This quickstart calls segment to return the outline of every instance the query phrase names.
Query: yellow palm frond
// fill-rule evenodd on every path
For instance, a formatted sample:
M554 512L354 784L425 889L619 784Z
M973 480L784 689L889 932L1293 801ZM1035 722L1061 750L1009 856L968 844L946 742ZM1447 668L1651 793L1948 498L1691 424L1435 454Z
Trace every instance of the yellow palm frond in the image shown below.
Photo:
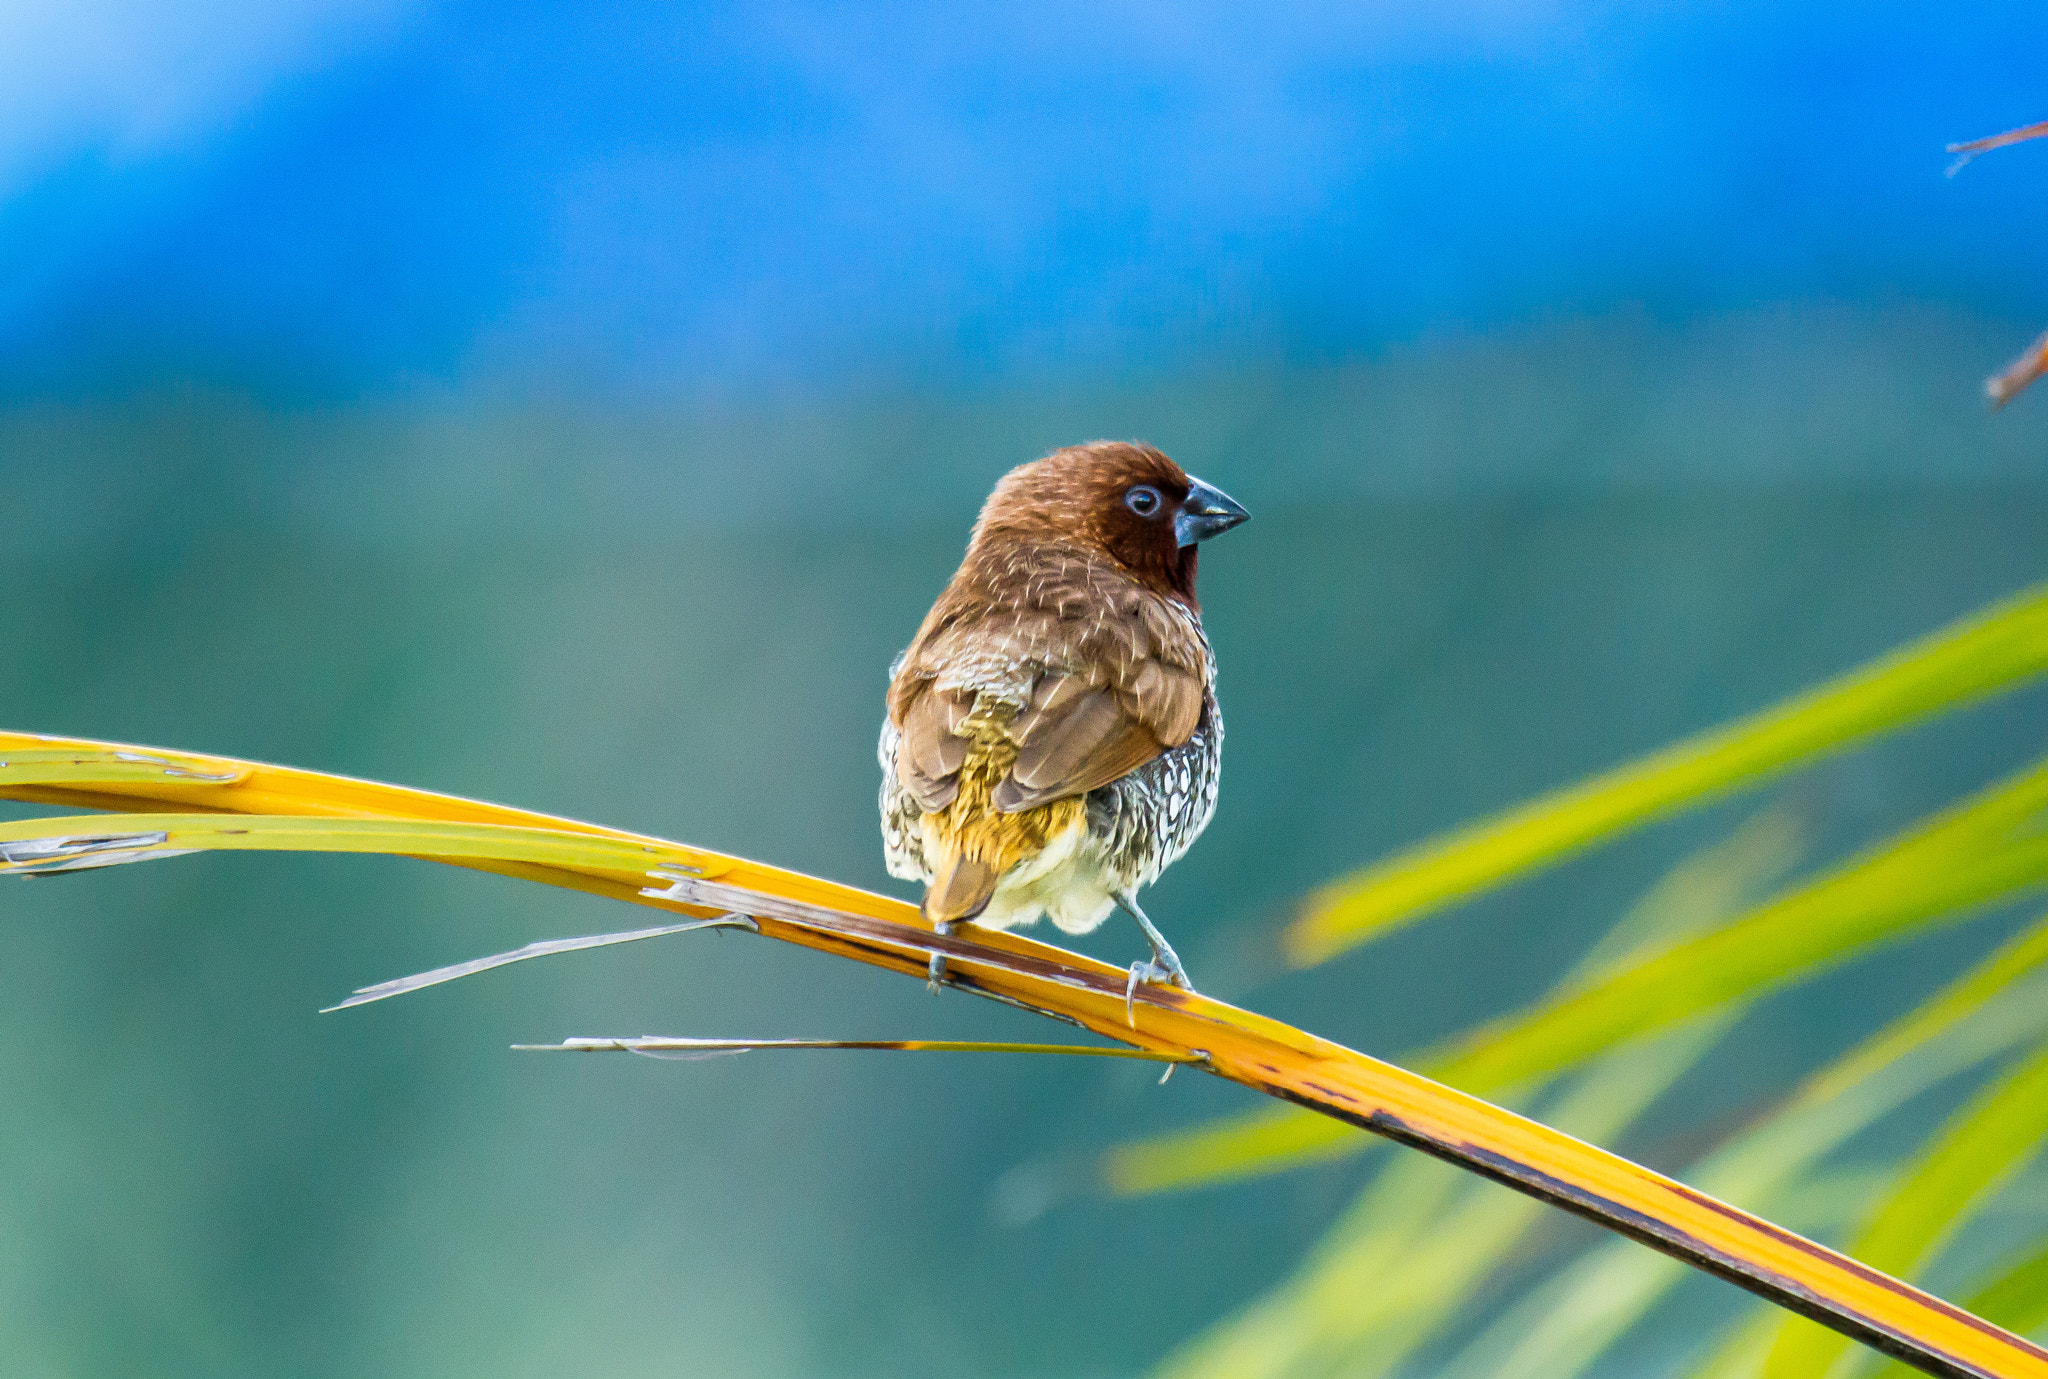
M1413 1146L1577 1213L1875 1344L1916 1357L1924 1366L2026 1379L2048 1379L2048 1353L1814 1244L1571 1136L1425 1078L1266 1018L1183 990L1146 986L1127 1007L1124 972L1086 957L1008 934L939 936L903 901L663 840L443 795L248 762L21 734L0 734L0 796L123 813L7 824L0 832L13 871L136 860L188 850L254 847L381 852L443 859L701 917L734 911L752 917L760 934L923 979L931 953L943 952L958 987L1059 1018L1136 1048L1201 1059L1202 1069Z

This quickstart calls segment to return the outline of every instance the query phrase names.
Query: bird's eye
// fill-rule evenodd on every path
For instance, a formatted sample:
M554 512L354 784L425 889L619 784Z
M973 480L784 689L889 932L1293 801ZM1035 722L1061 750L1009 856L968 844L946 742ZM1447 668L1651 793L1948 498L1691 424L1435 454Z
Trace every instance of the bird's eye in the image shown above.
M1163 501L1160 492L1150 485L1140 485L1132 488L1125 494L1125 502L1132 511L1141 517L1149 518L1159 511Z

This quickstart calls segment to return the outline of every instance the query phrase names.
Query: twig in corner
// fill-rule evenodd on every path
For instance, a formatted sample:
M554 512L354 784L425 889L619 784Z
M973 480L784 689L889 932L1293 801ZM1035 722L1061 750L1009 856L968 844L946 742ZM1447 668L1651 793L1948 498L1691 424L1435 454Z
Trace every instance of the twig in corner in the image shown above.
M1962 168L1981 154L1999 148L2041 137L2048 136L2048 120L1991 136L1947 145L1945 152L1959 155L1946 171L1946 175L1953 177Z

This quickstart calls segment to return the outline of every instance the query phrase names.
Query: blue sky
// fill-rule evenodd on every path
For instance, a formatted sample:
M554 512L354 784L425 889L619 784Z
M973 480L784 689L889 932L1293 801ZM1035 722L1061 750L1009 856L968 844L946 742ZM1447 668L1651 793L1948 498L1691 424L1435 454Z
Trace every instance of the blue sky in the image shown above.
M253 389L349 396L485 384L664 393L818 380L953 381L1022 372L1158 368L1223 359L1338 355L1533 320L1641 309L1677 321L1772 301L1935 301L2021 321L2048 316L2048 145L2010 150L1944 180L1942 143L2048 117L2048 16L2033 7L1409 3L1362 5L443 5L325 0L246 6L31 2L0 20L0 358L12 394L84 393L186 378Z

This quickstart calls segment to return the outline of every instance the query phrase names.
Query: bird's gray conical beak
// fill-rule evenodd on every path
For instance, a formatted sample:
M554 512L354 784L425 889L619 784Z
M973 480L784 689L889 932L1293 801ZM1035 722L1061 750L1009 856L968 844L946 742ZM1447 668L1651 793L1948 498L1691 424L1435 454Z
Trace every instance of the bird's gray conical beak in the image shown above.
M1184 548L1201 542L1237 526L1250 519L1248 511L1222 491L1197 479L1190 479L1191 487L1174 518L1174 529L1178 545Z

